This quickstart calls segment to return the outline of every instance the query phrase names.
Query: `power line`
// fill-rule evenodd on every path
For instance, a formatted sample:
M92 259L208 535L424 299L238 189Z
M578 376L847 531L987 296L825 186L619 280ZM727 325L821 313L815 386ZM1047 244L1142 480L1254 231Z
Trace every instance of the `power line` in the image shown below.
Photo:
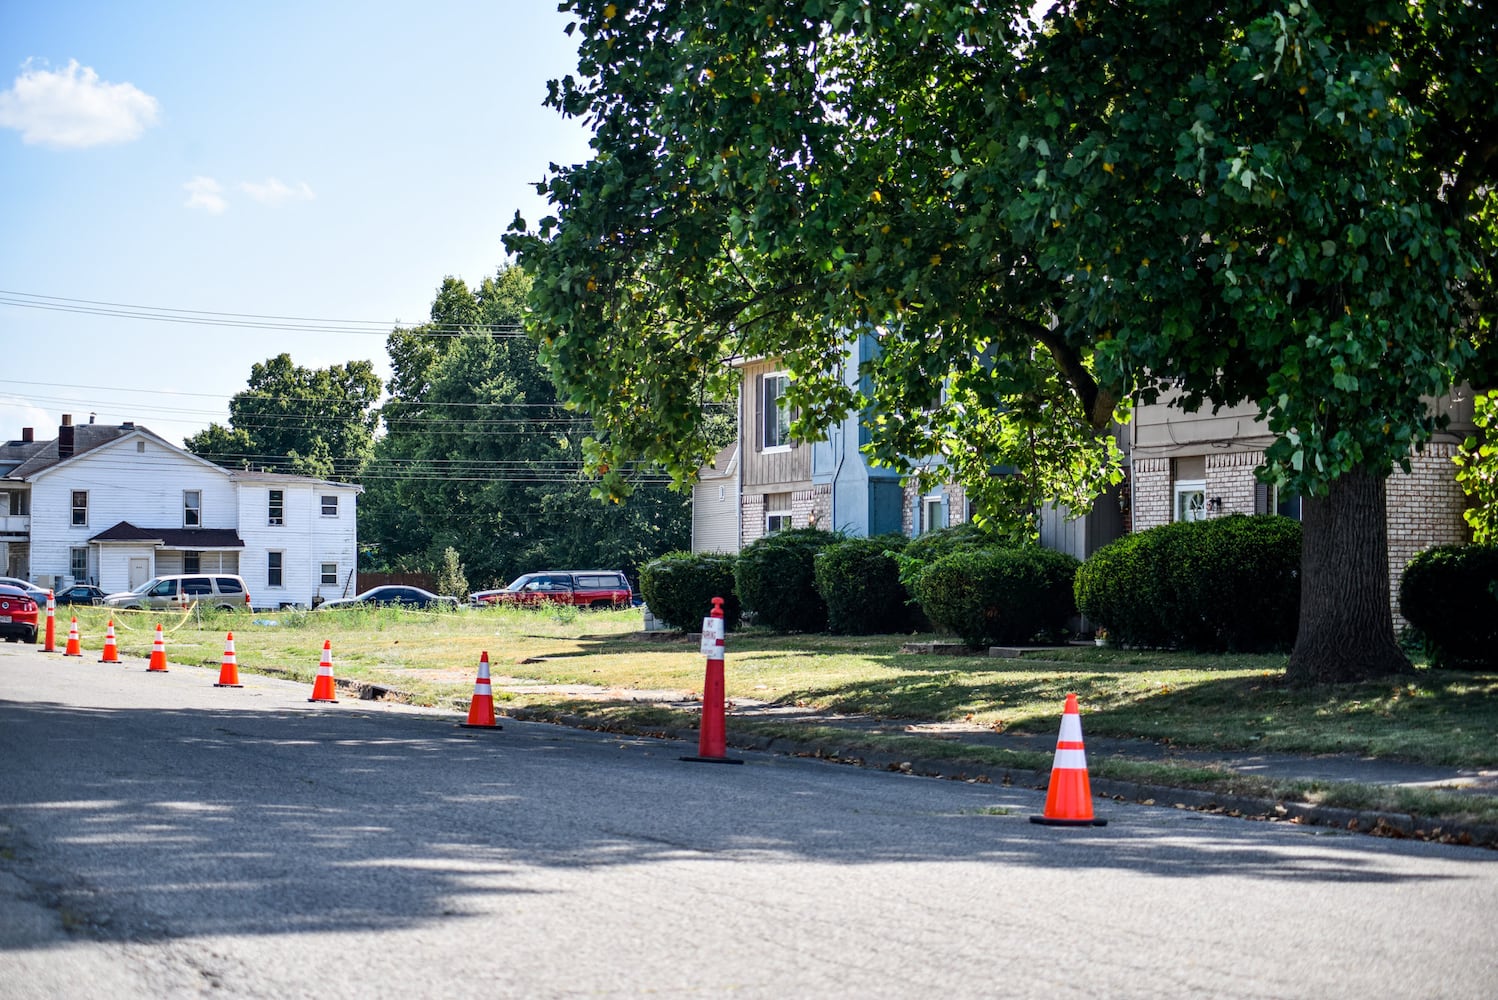
M251 329L384 336L397 332L443 337L455 337L470 333L489 333L505 338L526 338L520 324L446 324L285 316L149 306L53 296L0 289L0 305L50 311L155 322Z

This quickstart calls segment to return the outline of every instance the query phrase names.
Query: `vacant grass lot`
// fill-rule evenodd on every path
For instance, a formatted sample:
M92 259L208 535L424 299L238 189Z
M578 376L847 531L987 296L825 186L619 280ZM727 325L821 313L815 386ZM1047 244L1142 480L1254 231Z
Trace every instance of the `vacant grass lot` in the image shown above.
M1053 734L1066 692L1079 693L1088 735L1146 738L1185 747L1306 753L1348 752L1446 765L1498 767L1498 675L1422 671L1412 680L1297 691L1282 684L1283 656L1215 656L1078 647L1034 652L1018 659L900 654L899 647L913 637L780 636L751 630L728 636L727 696L894 720L963 721L1002 732ZM579 713L638 712L659 723L663 709L613 705L637 692L697 692L701 687L704 661L695 640L646 638L638 610L584 612L564 609L473 609L441 614L388 610L154 616L113 612L123 656L146 658L158 619L166 629L170 662L211 666L221 663L225 633L233 629L240 668L312 681L324 640L331 640L336 677L390 687L420 704L467 706L481 650L489 653L497 697L516 704ZM69 614L78 614L86 651L99 651L109 611L97 607L59 612L58 645L65 641Z

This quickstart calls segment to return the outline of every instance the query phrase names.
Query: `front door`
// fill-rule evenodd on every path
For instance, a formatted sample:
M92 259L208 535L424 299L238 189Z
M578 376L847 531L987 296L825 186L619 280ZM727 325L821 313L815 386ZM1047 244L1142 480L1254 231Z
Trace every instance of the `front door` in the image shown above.
M149 569L150 561L148 557L131 557L129 561L129 579L128 590L134 590L151 578Z

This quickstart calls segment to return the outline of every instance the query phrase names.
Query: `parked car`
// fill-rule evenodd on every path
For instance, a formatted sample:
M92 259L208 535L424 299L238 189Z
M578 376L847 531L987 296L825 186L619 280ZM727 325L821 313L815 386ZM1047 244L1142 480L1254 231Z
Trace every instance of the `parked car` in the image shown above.
M8 642L36 643L39 606L29 593L19 587L0 585L0 634Z
M66 590L55 592L55 603L59 605L94 605L101 604L107 596L106 592L97 586L86 584L78 584Z
M626 576L620 571L589 570L585 571L545 571L523 575L502 589L478 591L470 594L470 602L477 606L500 604L532 605L546 603L559 603L592 608L625 607L632 603L632 590Z
M459 602L456 597L434 594L421 588L403 585L383 585L368 590L354 597L326 601L316 607L318 611L361 606L393 606L423 608L456 608Z
M224 610L250 609L251 603L248 588L242 577L228 574L184 574L156 577L131 591L107 595L102 602L106 606L130 609L170 609L183 608L195 603Z
M0 576L0 585L14 587L26 592L39 607L45 610L48 593L47 589L38 585L19 578L6 577Z

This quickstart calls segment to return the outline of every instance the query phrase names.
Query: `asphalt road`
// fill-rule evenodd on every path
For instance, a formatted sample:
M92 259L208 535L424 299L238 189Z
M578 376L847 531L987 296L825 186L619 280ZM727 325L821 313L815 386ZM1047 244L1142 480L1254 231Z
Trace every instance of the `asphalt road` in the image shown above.
M1057 831L1027 822L1044 804L1038 792L913 777L751 753L742 767L682 763L695 747L507 721L499 732L458 729L454 716L362 702L308 705L308 687L243 674L244 690L215 689L216 671L176 667L163 676L4 644L0 649L0 997L768 997L1491 997L1498 993L1498 853L1099 801L1107 828Z

